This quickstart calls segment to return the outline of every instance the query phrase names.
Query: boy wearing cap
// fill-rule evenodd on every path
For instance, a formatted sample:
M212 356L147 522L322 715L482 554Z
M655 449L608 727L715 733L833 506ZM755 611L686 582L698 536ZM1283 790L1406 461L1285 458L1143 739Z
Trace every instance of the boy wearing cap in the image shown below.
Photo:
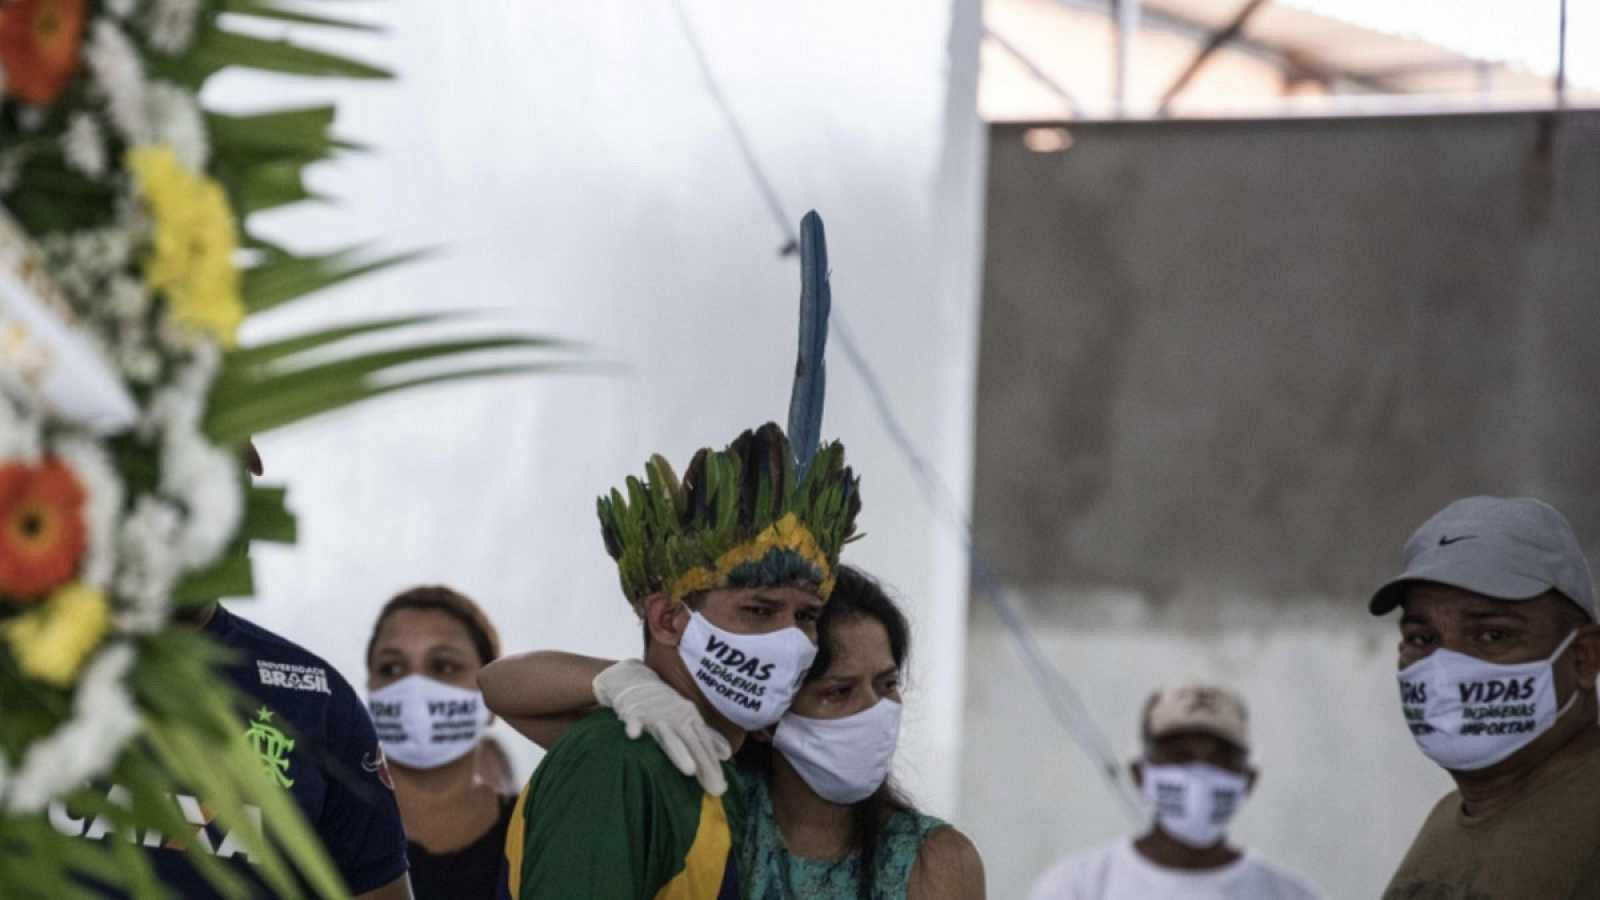
M1242 699L1232 691L1208 685L1190 685L1155 692L1147 701L1142 718L1143 757L1130 767L1154 814L1154 823L1144 835L1066 858L1037 881L1030 900L1163 900L1167 898L1222 898L1250 900L1315 900L1317 894L1299 878L1225 843L1227 824L1253 786L1258 773L1249 764L1248 716Z
M1563 516L1547 504L1528 498L1472 497L1453 502L1423 524L1405 545L1403 572L1376 592L1368 607L1377 616L1402 608L1398 680L1405 721L1423 753L1447 770L1458 786L1434 807L1385 891L1386 900L1409 898L1531 900L1600 898L1600 731L1596 727L1596 679L1600 672L1600 638L1593 584L1580 544Z

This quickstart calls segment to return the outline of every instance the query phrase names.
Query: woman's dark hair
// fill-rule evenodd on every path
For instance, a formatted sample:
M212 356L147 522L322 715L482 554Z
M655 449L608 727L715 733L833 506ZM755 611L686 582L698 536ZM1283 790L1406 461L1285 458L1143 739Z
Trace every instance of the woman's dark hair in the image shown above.
M835 587L817 623L818 653L805 679L807 683L822 677L831 666L838 649L833 628L841 622L864 618L878 622L885 629L894 663L901 672L906 671L910 649L910 628L907 619L876 580L861 570L841 565L837 571ZM914 807L889 777L870 797L851 805L850 848L859 858L859 898L869 900L880 864L879 856L884 830L893 814L915 811ZM770 778L773 752L769 742L748 740L743 743L737 760L742 768L753 770L762 778Z
M414 587L397 595L385 604L375 620L366 651L366 661L370 669L376 639L383 624L390 615L403 610L435 611L446 615L462 624L470 638L483 666L499 658L500 646L497 631L477 604L469 598L450 588L436 585Z

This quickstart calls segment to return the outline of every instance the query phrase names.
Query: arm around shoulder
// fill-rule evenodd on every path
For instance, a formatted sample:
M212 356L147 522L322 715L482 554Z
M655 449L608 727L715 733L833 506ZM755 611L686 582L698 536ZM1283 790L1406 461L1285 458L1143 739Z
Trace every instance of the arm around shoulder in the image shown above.
M480 670L478 680L486 705L526 737L548 749L571 725L596 706L592 685L594 678L612 662L559 651L537 651L503 657Z
M980 854L971 840L954 827L945 827L933 832L923 842L910 876L907 894L908 900L984 900L986 894L984 870Z

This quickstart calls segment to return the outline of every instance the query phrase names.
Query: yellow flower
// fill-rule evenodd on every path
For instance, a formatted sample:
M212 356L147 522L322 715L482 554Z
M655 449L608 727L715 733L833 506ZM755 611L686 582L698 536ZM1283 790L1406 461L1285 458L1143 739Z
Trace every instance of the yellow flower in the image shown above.
M234 260L239 245L234 214L219 183L185 167L169 145L146 145L133 148L127 153L127 164L134 175L140 193L155 222L154 248L146 264L146 281L151 289L166 294L171 314L177 321L209 332L227 347L236 344L236 332L245 312L240 289L240 274Z
M110 609L101 591L77 582L54 591L45 608L28 613L12 621L5 629L5 636L21 669L31 677L62 687L70 685L90 653L99 645L109 625Z

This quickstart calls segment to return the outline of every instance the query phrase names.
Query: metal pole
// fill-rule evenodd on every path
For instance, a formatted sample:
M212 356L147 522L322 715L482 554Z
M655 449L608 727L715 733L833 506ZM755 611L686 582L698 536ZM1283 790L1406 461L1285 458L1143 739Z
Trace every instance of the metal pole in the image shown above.
M1140 0L1113 0L1115 7L1115 19L1116 37L1114 83L1114 111L1117 118L1125 118L1128 111L1129 80L1133 66L1134 44L1138 35L1140 12Z
M1239 36L1250 20L1269 0L1249 0L1238 11L1232 20L1222 28L1211 34L1206 43L1162 96L1156 113L1158 117L1166 116L1172 103L1183 91L1213 55L1225 45Z
M1558 61L1555 84L1556 96L1556 105L1558 109L1564 109L1566 97L1566 59L1567 37L1567 0L1559 0L1558 48Z

